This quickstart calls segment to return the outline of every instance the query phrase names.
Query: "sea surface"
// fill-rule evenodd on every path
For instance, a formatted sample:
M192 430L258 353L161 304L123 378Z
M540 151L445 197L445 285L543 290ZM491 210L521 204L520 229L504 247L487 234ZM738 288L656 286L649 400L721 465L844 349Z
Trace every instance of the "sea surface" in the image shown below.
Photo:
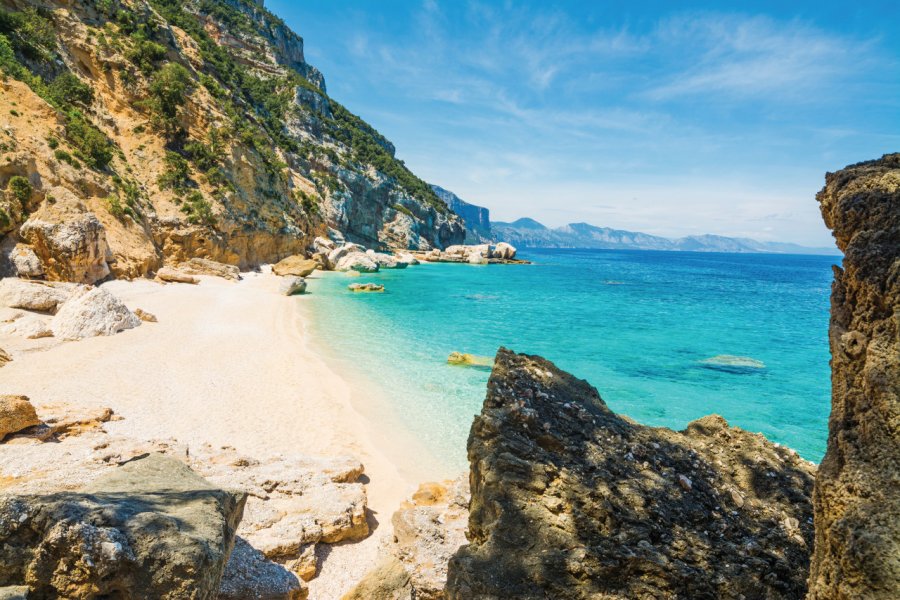
M644 424L682 429L691 420L716 412L731 423L796 449L805 458L818 462L825 452L830 401L829 360L827 337L831 267L840 257L780 255L598 250L527 250L519 253L532 265L428 264L355 277L329 272L309 282L313 334L339 369L350 369L376 388L398 420L449 468L460 469L466 466L465 444L473 416L481 410L489 370L447 365L447 357L453 350L491 357L500 346L544 357L594 385L611 408ZM346 289L349 282L384 283L385 293L352 293ZM749 366L729 366L703 362L721 355L743 357Z

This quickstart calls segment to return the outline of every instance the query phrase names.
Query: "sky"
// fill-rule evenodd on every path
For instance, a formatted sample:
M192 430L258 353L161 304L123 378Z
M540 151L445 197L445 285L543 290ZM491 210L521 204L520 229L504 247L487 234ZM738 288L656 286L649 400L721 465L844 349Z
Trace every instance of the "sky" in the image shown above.
M821 0L814 2L530 1L400 0L266 0L266 6L304 38L306 59L324 73L328 94L373 125L396 145L398 155L417 176L455 192L464 200L490 208L492 220L507 221L528 215L551 227L578 221L672 237L706 233L825 246L833 244L814 199L827 171L900 150L900 2Z

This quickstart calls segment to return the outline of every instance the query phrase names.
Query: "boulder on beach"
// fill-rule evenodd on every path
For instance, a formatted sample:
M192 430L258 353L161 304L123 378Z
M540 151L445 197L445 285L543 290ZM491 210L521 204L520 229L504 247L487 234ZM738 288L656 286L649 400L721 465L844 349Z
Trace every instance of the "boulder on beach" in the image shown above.
M140 308L136 308L133 312L142 322L150 322L154 323L158 322L157 317L153 314L146 311Z
M4 350L0 347L0 367L4 366L8 363L12 361L11 356Z
M195 284L199 283L199 279L191 275L177 269L170 267L161 267L156 273L156 278L161 281L169 283L180 283Z
M289 296L297 294L301 294L305 292L307 288L307 283L304 277L290 275L283 277L279 284L279 293L283 295Z
M47 220L33 216L20 227L19 234L22 239L29 244L33 251L39 258L44 273L48 279L91 284L104 278L111 273L106 259L112 255L106 237L106 230L98 219L93 213L86 212L78 214L70 214L61 222Z
M309 595L299 578L283 566L267 559L263 553L253 547L238 535L235 539L235 544L225 569L216 600L244 600L251 599L274 600L303 600Z
M408 266L417 265L419 264L419 262L414 255L408 252L403 251L399 251L394 255L398 263L402 263Z
M294 255L281 260L272 267L273 273L280 276L288 276L305 277L309 275L321 265L315 259L309 259L300 255Z
M64 491L42 494L0 495L0 529L5 543L0 548L0 585L27 585L38 598L122 598L176 600L187 598L215 599L246 499L246 493L217 489L179 461L155 453L116 467L77 492Z
M237 266L222 263L208 259L195 257L178 265L177 269L182 272L192 275L199 275L214 276L234 281L240 280L240 270Z
M348 285L348 290L355 292L384 292L384 286L380 284L370 283L353 283Z
M492 367L494 363L493 359L490 357L476 355L454 351L450 353L447 360L448 364L459 366Z
M142 320L133 313L117 298L103 288L92 288L84 286L76 290L73 294L60 308L50 324L53 335L63 340L74 340L103 335L112 335L121 331L139 326Z
M16 245L10 253L9 258L15 270L18 277L25 278L36 278L44 276L43 268L39 258L32 247L22 243Z
M28 281L15 278L5 278L0 281L0 305L9 307L35 311L53 313L66 301L77 286L71 283L57 282Z
M31 313L29 314L24 314L20 317L0 327L0 332L8 334L13 334L28 339L36 339L48 337L52 337L53 333L50 327L49 321L49 317Z
M374 261L378 265L380 269L390 269L407 268L408 263L399 261L395 256L389 254L376 252L370 249L366 251L366 255Z
M40 424L41 422L35 410L28 397L19 395L0 395L0 442L6 436Z
M707 359L701 360L700 364L706 368L736 373L746 373L759 371L765 369L766 365L761 361L749 357L730 355L718 355Z
M378 272L379 266L373 259L363 252L351 252L341 257L335 265L335 270L340 271L345 271L352 270L362 272Z

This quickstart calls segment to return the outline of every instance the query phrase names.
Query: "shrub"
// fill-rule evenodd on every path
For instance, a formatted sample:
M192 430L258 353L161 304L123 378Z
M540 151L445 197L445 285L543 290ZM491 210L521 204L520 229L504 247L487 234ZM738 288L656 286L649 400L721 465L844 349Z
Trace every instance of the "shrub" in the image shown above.
M126 52L126 58L136 65L142 72L148 72L152 70L158 62L165 58L167 51L165 47L155 42L145 39L138 39L134 45Z
M150 86L151 102L151 108L154 110L157 124L167 131L174 130L177 125L177 118L178 108L184 103L189 90L191 81L189 72L181 65L177 63L166 63L154 76Z
M187 187L190 181L188 162L180 155L172 151L168 151L164 159L165 165L165 170L158 180L158 184L161 189L171 189L177 192L181 191Z
M205 198L198 192L194 191L189 194L180 210L188 216L188 222L192 224L198 224L213 225L215 221L211 206Z
M104 134L86 120L78 110L71 110L66 115L66 136L75 149L75 154L91 167L99 169L106 169L113 156L111 144Z
M52 136L48 138L47 139L47 143L50 148L55 150L59 146L59 142L57 138Z
M48 93L53 101L64 109L75 103L86 105L90 104L93 99L93 93L92 89L71 72L66 72L56 77L48 86Z
M32 193L33 188L29 180L24 177L16 175L10 178L7 185L7 190L24 205L29 199Z
M105 200L106 206L108 210L112 215L118 219L122 219L125 214L125 209L122 205L118 196L114 195L109 195Z

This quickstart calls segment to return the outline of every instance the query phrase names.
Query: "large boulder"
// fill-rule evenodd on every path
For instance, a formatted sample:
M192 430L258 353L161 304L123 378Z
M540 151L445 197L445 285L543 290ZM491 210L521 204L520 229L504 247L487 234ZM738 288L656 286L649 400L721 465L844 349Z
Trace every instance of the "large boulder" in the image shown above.
M363 252L352 252L343 256L335 263L334 268L337 271L349 271L351 270L361 272L377 272L379 268L378 264L371 258Z
M900 317L900 154L892 154L876 160L853 165L826 176L826 185L817 196L823 216L844 255L842 268L835 267L831 301L830 341L832 374L832 403L827 450L819 468L814 497L815 521L815 546L810 575L810 600L825 600L849 598L900 599Z
M17 244L11 252L9 258L19 277L26 278L35 278L44 276L43 266L38 256L30 246L23 244Z
M129 462L99 478L80 491L33 495L24 494L0 496L0 578L0 585L28 585L31 589L30 598L91 598L114 597L152 600L215 599L246 499L246 493L220 490L195 474L184 463L155 453Z
M31 247L40 260L43 272L48 279L81 283L93 283L108 276L110 272L107 262L110 252L103 226L94 214L88 212L69 217L64 222L52 222L37 218L31 218L21 226L19 234Z
M54 282L28 281L12 278L5 278L0 281L0 304L12 308L19 308L28 310L53 313L69 298L76 287L74 284Z
M389 254L376 252L370 249L366 251L367 256L373 260L378 265L380 269L390 269L407 268L408 262L400 261L394 256Z
M494 248L491 254L491 257L505 260L510 260L515 259L517 249L513 246L505 242L499 242Z
M213 276L235 281L240 280L240 270L238 266L226 264L208 259L194 257L185 262L180 263L177 268L180 271L192 275L200 275Z
M168 267L162 267L156 271L156 278L160 281L167 283L175 283L198 284L200 280L196 277L179 269Z
M82 287L74 292L70 298L65 302L51 321L51 329L55 337L68 340L75 340L102 335L112 335L123 330L138 327L141 323L141 319L133 313L117 298L103 288Z
M279 284L279 293L288 296L305 293L307 286L306 280L303 277L297 276L284 276Z
M329 239L319 236L321 237L316 237L313 241L313 250L317 253L322 253L327 254L334 250L336 246L335 242Z
M710 416L691 423L684 432L640 426L611 412L594 388L542 359L501 349L497 354L483 409L472 425L468 445L471 491L468 543L450 560L446 598L803 598L812 536L811 501L814 466L790 451L753 434L729 426L721 417Z
M366 249L361 245L350 243L346 243L335 248L328 253L328 263L331 268L335 268L338 262L347 255L353 253L365 253Z
M50 337L53 335L49 322L49 317L30 313L15 319L9 323L0 326L0 332L7 334L13 334L28 339L36 339Z
M273 265L272 269L275 274L281 276L290 276L305 277L309 275L321 265L315 260L306 258L300 255L295 255L286 258Z
M14 395L0 395L0 442L6 435L18 432L24 429L38 425L41 423L34 408L26 396Z
M300 580L283 566L267 559L263 553L238 536L235 540L235 545L226 567L220 587L217 600L302 600L308 597L308 591Z

